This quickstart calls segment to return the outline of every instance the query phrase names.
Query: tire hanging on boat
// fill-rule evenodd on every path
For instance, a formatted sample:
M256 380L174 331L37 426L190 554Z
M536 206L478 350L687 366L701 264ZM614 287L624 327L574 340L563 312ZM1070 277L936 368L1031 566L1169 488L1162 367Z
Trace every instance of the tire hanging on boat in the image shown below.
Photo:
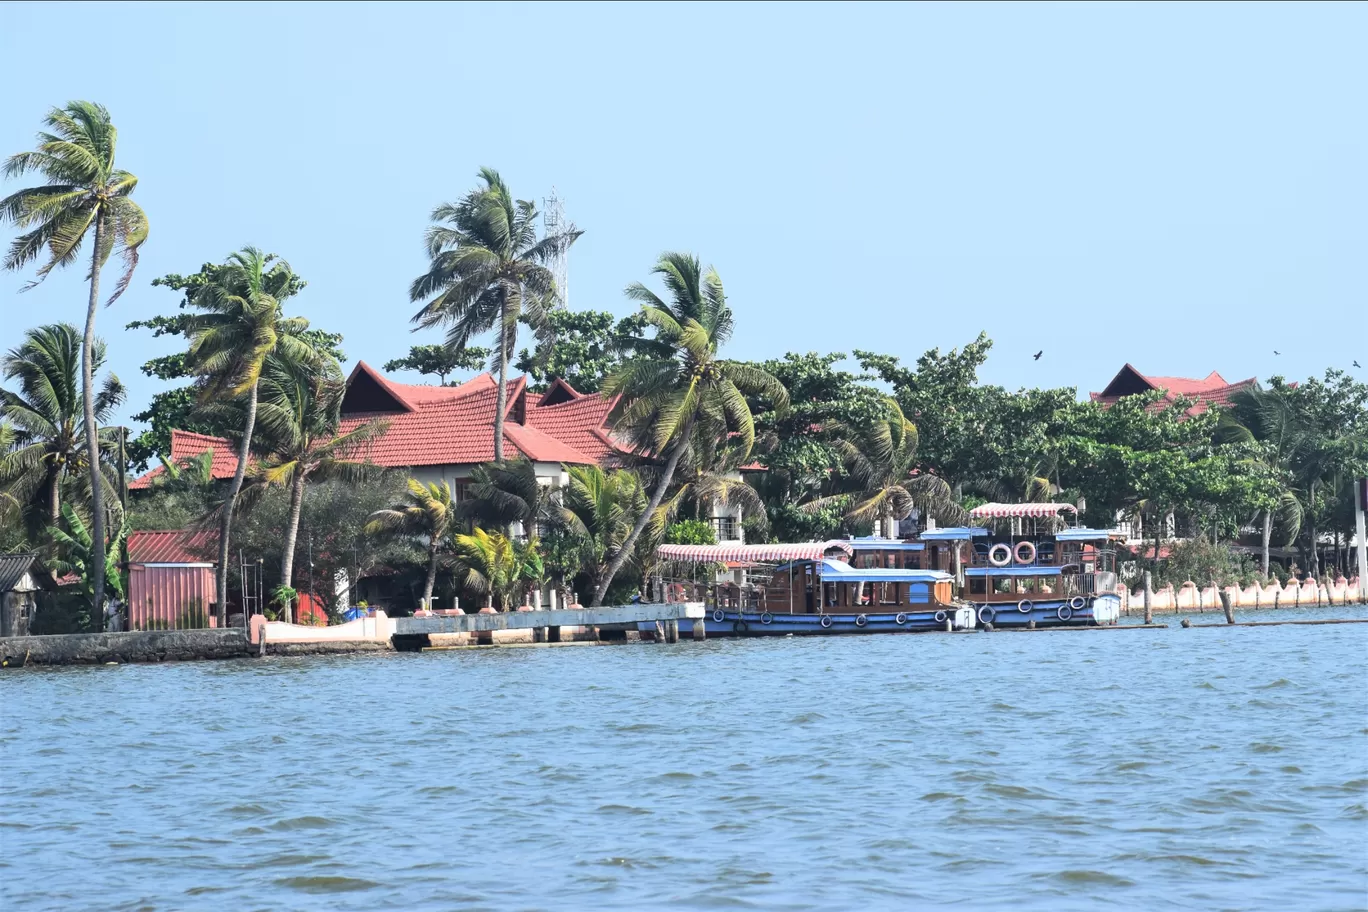
M1069 600L1069 607L1076 611L1080 611L1086 607L1086 599L1081 596L1075 596Z
M944 623L948 618L947 613L943 610L938 610L935 615L934 618L937 623Z
M725 612L720 608L713 611L713 621L720 623L725 620Z
M978 610L977 617L980 622L986 624L992 624L996 617L996 612L990 605L984 605Z
M743 620L737 620L733 622L733 631L739 633L745 632L750 628L747 622Z
M855 622L856 626L861 628L865 627L868 621L866 615L862 614L856 617Z
M760 620L763 625L768 625L772 623L773 619L773 615L769 612L765 612L761 614Z
M905 613L898 613L895 618L895 623L901 626L905 624L907 620L907 617Z
M1017 610L1024 614L1029 613L1033 610L1034 606L1033 602L1028 599L1022 599L1017 604Z
M820 626L825 629L831 627L833 622L831 615L822 615L819 621Z
M1062 621L1068 621L1072 619L1073 615L1073 609L1068 605L1060 605L1056 612L1058 619Z
M1035 559L1037 554L1035 545L1029 541L1021 541L1016 544L1013 550L1013 555L1017 563L1024 565L1032 563ZM1022 552L1023 548L1027 550L1027 555L1023 557Z
M1012 550L1010 546L1004 543L997 543L990 548L988 555L989 562L993 565L999 567L1004 567L1010 564L1012 559Z

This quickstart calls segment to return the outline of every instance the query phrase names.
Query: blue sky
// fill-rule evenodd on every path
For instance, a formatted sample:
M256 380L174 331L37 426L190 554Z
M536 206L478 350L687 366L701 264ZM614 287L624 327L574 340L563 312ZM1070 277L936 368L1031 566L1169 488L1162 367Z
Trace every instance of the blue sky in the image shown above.
M659 251L689 249L718 267L739 320L729 355L765 359L788 351L874 349L912 360L926 348L959 346L985 329L997 342L982 377L1009 386L1102 387L1126 360L1150 374L1301 377L1368 359L1364 294L1368 254L1368 121L1363 116L1368 5L1252 5L529 5L159 5L6 4L0 42L8 76L0 102L0 155L27 149L47 107L80 97L106 104L120 129L119 163L142 180L136 194L153 227L133 289L99 320L135 413L158 387L137 366L172 346L123 324L174 309L175 296L148 283L167 271L189 272L248 243L285 255L310 284L294 309L346 338L348 356L378 365L439 334L410 334L407 285L425 266L420 240L431 207L471 188L479 165L498 167L518 195L539 200L555 186L585 234L570 258L571 306L629 312L622 287L645 276ZM83 318L82 275L76 269L20 296L27 275L0 274L0 347L11 348L28 325ZM109 49L82 43L88 17ZM57 65L49 42L54 31L70 36Z

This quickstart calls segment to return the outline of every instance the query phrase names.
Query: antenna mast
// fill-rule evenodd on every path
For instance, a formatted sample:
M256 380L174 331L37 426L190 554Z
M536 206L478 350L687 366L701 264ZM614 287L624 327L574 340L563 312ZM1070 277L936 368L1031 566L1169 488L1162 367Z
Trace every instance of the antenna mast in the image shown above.
M559 238L554 254L547 264L555 280L558 297L558 304L562 307L568 307L568 253L570 237L576 229L573 223L566 218L563 203L553 186L550 196L544 199L543 218L545 237L550 238Z

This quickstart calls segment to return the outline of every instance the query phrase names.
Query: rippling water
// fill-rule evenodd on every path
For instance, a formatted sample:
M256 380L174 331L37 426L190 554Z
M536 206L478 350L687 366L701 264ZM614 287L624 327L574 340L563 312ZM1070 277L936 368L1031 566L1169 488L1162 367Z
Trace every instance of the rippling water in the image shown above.
M1184 630L935 635L486 650L405 655L19 671L0 674L0 889L8 908L101 909L727 908L817 909L930 907L1045 909L1364 909L1368 898L1368 625Z

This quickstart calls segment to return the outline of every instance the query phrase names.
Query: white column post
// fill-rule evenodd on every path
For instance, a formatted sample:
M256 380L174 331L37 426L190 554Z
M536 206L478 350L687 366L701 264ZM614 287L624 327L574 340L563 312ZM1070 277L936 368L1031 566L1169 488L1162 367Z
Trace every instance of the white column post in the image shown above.
M1358 595L1360 602L1368 602L1368 542L1365 535L1365 506L1368 502L1368 479L1360 479L1356 485L1355 496L1356 550L1359 583Z

